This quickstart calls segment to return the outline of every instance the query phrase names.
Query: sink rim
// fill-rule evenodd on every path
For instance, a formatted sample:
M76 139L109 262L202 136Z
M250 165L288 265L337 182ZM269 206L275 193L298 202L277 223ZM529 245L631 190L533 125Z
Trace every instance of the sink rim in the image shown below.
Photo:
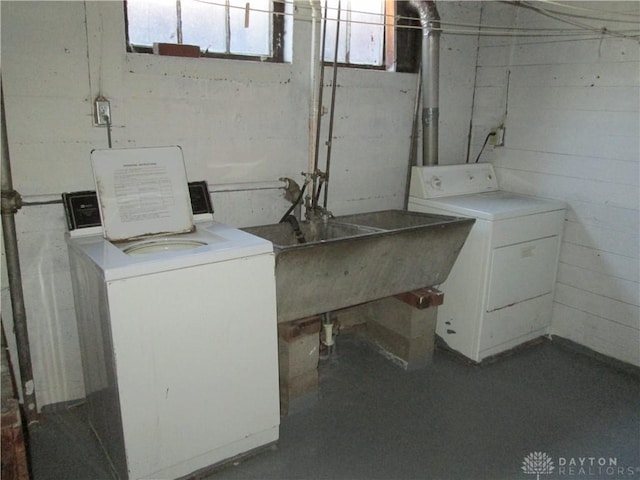
M303 248L308 248L323 244L335 243L355 239L360 239L364 237L375 235L379 235L387 232L387 230L361 225L337 221L333 219L329 219L327 223L339 226L345 226L358 231L356 233L324 239L307 241L306 243L278 243L266 236L262 237L270 241L276 250L286 250L294 248L298 249ZM286 224L275 223L242 228L241 229L256 236L262 236L255 231L262 228L279 228L286 229L287 227L291 229L291 234L294 230ZM300 225L308 225L312 222L306 221Z
M276 252L297 249L313 248L317 246L365 239L369 237L377 237L428 229L442 228L453 223L473 223L475 219L468 217L459 217L447 215L442 215L396 209L389 209L352 214L348 214L330 218L325 222L336 225L341 225L358 230L358 233L331 238L309 241L305 243L277 243L265 236L261 237L270 241ZM360 216L364 217L379 214L386 214L392 212L404 216L423 217L432 219L436 216L437 220L427 223L391 228L376 227L359 223L355 219ZM282 223L273 223L242 228L242 230L260 237L256 230L262 228L279 228ZM303 225L310 225L313 221L307 220L299 223ZM346 217L351 221L342 221ZM316 220L317 224L323 222Z

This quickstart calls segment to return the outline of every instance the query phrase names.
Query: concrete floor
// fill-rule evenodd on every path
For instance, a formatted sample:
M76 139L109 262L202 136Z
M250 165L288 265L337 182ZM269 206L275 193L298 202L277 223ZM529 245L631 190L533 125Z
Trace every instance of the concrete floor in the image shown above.
M432 366L408 373L398 368L353 334L339 336L336 356L320 364L320 390L317 399L282 420L279 445L202 478L219 480L236 479L460 479L481 480L520 479L541 480L564 479L640 479L640 378L636 369L627 369L569 349L564 342L545 340L480 367L466 364L445 351L437 349ZM44 414L42 424L33 428L30 437L33 480L111 480L110 470L86 424L82 405L60 412ZM523 472L523 460L535 451L551 458L553 471ZM580 471L580 460L586 463Z

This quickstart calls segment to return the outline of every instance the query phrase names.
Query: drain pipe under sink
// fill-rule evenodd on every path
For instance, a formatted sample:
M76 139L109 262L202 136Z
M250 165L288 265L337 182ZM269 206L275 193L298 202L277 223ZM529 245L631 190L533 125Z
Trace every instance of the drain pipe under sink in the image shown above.
M322 317L322 324L324 335L324 339L321 338L321 342L326 346L326 354L319 357L324 360L330 358L335 351L335 342L333 328L333 323L331 317L331 312L325 312Z
M422 94L423 108L422 112L423 134L423 156L422 161L424 166L433 166L438 164L438 133L439 111L439 61L440 39L440 18L434 1L420 0L410 0L411 5L415 7L419 13L423 36L422 45Z

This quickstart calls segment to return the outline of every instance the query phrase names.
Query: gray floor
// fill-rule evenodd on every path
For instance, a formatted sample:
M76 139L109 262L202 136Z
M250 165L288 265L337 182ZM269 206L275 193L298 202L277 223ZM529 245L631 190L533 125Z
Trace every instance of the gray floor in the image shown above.
M337 355L320 365L320 391L317 401L283 419L277 446L209 475L206 479L491 479L573 479L640 479L640 380L636 369L623 369L567 348L566 344L547 340L480 367L468 365L446 352L437 350L431 367L413 372L402 371L357 337L343 334L339 339ZM41 425L33 428L30 439L34 480L87 480L112 479L109 469L85 423L82 405L63 412L46 414ZM539 464L531 464L526 472L523 461L535 452L552 460L545 469Z

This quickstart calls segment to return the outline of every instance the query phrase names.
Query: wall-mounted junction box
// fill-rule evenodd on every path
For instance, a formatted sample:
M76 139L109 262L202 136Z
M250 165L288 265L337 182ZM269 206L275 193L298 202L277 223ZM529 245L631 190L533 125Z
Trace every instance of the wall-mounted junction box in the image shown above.
M492 135L489 139L489 143L494 146L504 146L504 142L505 128L504 126L499 126L491 130Z
M110 105L109 101L105 98L100 96L95 101L95 119L96 125L101 126L108 126L111 122Z

